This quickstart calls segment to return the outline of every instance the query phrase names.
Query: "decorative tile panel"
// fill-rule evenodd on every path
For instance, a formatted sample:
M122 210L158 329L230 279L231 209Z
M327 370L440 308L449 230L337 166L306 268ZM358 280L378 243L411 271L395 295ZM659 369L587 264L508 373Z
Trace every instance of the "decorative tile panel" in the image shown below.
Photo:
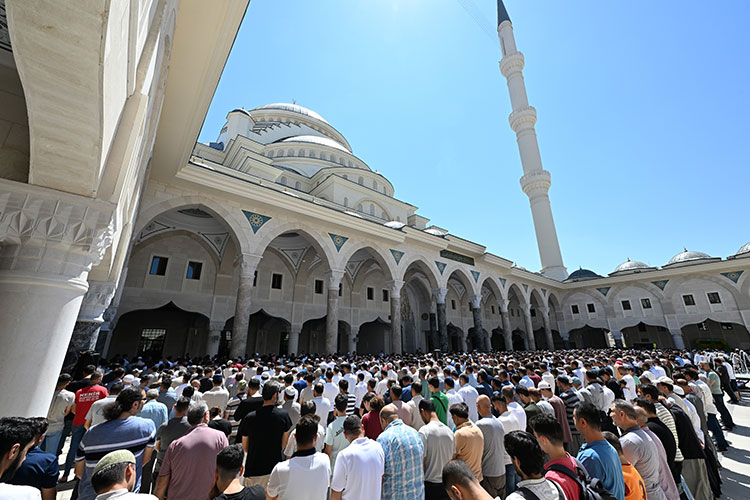
M498 279L500 282L502 287L505 288L505 287L507 280L507 279L500 277Z
M480 273L479 271L471 270L471 273L475 281L475 283L478 282L478 279L480 275Z
M523 287L525 292L528 292L528 284L522 284Z
M669 280L661 280L657 281L652 281L651 283L659 288L659 289L663 291L667 284Z
M338 252L340 250L349 238L347 237L331 233L328 233L332 240Z
M242 210L248 221L253 231L253 234L256 234L259 229L267 222L272 218L258 213Z
M596 289L605 296L607 296L608 292L610 291L611 287L600 287Z
M401 259L404 255L404 252L398 251L399 250L390 249L390 251L392 254L398 266L398 263L399 265Z
M441 275L442 275L446 267L446 263L435 261L435 263Z
M738 270L740 271L736 271L720 273L723 276L727 278L736 284L743 273L744 271L742 270Z

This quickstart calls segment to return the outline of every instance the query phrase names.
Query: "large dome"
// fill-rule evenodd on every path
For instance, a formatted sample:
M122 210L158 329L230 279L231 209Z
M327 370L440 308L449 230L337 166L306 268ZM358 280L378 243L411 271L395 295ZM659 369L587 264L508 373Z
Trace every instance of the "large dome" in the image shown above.
M565 281L576 281L592 279L601 278L603 277L587 269L580 268L569 275Z
M273 103L254 108L257 110L271 109L275 109L289 111L301 114L312 117L325 123L329 123L323 117L314 111L304 107L295 104L283 103Z
M707 254L702 252L696 251L689 251L685 248L682 252L674 256L666 265L669 265L687 262L694 261L710 259L715 259Z
M346 147L334 140L327 137L316 136L310 135L302 135L300 136L294 136L283 139L278 142L297 142L310 143L332 147L340 150L345 152L349 152Z

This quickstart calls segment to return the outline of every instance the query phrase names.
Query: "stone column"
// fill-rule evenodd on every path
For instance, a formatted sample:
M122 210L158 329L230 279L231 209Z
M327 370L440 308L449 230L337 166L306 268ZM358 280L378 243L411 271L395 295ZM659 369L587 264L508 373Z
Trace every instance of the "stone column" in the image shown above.
M567 332L562 332L561 330L560 334L562 339L563 339L563 343L564 349L569 349L570 347L569 333Z
M549 350L554 350L555 348L554 344L554 340L551 328L549 313L549 309L544 307L541 311L547 344Z
M504 341L506 351L512 351L513 349L512 334L509 317L508 310L509 301L503 300L498 302L502 320Z
M391 328L391 338L392 354L402 354L401 309L401 299L400 294L404 283L401 279L388 282L390 293Z
M101 326L104 322L103 314L109 305L115 293L115 283L99 281L89 281L89 287L84 297L67 351L66 359L73 364L78 358L79 353L95 350Z
M356 353L357 351L358 335L359 331L359 327L352 327L349 337L349 347L348 349L350 353Z
M446 298L447 294L447 288L434 288L433 292L436 302L436 311L438 327L438 332L440 349L443 354L449 351L449 342L447 328Z
M482 313L481 306L481 301L482 297L480 293L469 297L470 299L474 328L476 333L475 337L482 344L473 346L475 349L479 350L490 351L491 347L489 344L489 337L484 334Z
M610 333L611 333L615 343L615 347L620 348L624 347L623 346L623 335L621 331L617 330L611 330Z
M328 292L327 299L326 334L326 352L333 355L338 349L338 309L339 287L344 274L344 270L332 270L327 273Z
M235 264L239 269L239 280L230 351L230 357L236 360L240 358L245 358L248 347L249 316L250 316L252 304L252 294L255 272L262 256L247 254L240 255ZM253 337L250 347L254 350L255 341Z
M536 350L536 347L534 335L532 323L530 311L532 310L529 304L523 308L524 314L525 327L527 331L527 350Z
M673 339L675 349L685 349L685 343L683 334L680 328L670 328L670 333Z
M212 357L218 354L221 340L221 336L225 323L221 321L211 321L209 325L209 333L207 341L206 350L206 354Z
M84 297L88 289L87 276L92 266L100 262L112 241L114 204L0 179L0 330L3 342L0 351L0 380L4 381L5 389L0 392L0 415L39 416L46 415Z
M288 351L289 354L299 354L299 339L303 324L292 324L289 334Z

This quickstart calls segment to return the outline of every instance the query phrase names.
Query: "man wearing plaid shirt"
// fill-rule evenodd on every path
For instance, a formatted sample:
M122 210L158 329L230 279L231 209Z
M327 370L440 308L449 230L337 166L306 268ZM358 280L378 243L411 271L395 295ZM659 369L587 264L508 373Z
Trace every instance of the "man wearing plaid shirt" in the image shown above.
M392 404L384 407L380 413L380 423L384 430L376 440L382 446L385 456L385 472L383 476L382 500L422 500L424 496L424 483L423 464L424 450L422 441L417 431L405 424L397 415L397 408Z

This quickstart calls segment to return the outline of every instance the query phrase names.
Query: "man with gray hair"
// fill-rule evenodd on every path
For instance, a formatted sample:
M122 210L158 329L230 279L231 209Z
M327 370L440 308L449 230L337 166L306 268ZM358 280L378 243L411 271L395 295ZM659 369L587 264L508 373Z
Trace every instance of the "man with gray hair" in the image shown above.
M623 434L620 440L625 458L634 466L641 476L646 486L646 493L649 500L666 500L666 496L659 482L659 456L656 446L649 436L638 425L635 407L629 402L622 400L615 400L611 408L611 415L615 424L622 430Z
M149 389L146 393L147 402L144 405L142 410L137 416L152 421L157 430L168 421L168 414L167 407L162 403L157 400L159 393L159 389ZM153 471L157 455L153 453L148 463L144 463L142 472L141 485L141 491L148 493L151 491L151 487L153 475Z
M206 403L200 402L193 405L188 409L187 419L191 427L184 436L172 442L169 446L160 469L154 493L160 500L165 499L168 488L170 498L178 498L182 500L205 500L214 482L217 453L229 445L226 435L207 426L209 419L209 411Z

